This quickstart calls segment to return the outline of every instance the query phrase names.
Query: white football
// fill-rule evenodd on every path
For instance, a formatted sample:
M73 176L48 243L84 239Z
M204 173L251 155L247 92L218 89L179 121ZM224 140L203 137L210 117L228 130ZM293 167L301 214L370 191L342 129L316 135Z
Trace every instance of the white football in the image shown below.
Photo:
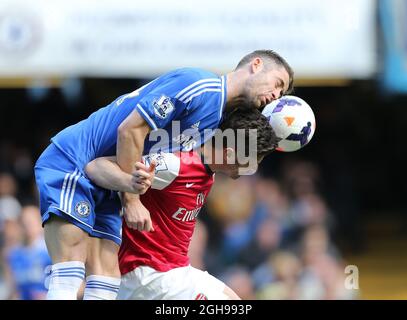
M296 96L287 95L267 105L262 112L268 119L277 136L282 139L278 144L277 151L290 152L299 150L309 143L315 133L316 123L314 113L310 106L302 99Z

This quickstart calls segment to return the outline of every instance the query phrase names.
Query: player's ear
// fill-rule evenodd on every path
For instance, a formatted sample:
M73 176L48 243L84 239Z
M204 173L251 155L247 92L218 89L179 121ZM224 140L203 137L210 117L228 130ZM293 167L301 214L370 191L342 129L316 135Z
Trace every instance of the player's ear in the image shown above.
M256 73L260 71L261 71L264 66L262 59L259 57L257 57L253 59L251 63L251 71L252 73Z
M235 164L236 162L236 153L234 149L235 148L228 147L224 149L224 163L227 164Z

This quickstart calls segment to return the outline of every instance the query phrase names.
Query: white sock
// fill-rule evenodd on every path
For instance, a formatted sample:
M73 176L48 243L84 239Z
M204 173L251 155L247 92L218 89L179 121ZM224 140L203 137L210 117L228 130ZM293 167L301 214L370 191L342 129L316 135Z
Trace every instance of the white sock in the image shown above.
M78 291L85 277L85 266L83 262L77 261L70 261L68 262L63 262L55 264L51 266L51 272L47 279L48 286L47 300L76 300L77 298Z
M96 275L91 275L86 278L86 285L83 300L115 300L118 292L121 280L120 278L116 278L112 277Z

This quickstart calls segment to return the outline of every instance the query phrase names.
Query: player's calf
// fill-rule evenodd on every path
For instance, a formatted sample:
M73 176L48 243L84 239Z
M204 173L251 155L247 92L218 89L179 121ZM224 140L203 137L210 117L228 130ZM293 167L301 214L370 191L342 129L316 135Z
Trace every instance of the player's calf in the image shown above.
M46 223L44 228L46 244L53 263L50 269L50 272L47 279L48 287L47 299L52 300L76 300L79 289L85 277L85 265L87 250L87 242L88 236L84 231L60 218L56 216L52 216Z
M87 272L86 283L83 300L112 300L116 299L120 284L120 272L117 258L119 247L114 241L92 237L89 240L88 253L86 267Z

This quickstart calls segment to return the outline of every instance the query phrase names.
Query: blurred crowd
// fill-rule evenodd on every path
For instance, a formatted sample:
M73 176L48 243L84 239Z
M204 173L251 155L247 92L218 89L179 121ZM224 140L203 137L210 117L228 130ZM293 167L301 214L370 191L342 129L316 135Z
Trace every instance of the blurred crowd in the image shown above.
M220 278L244 299L356 299L355 290L347 290L344 285L346 264L332 240L336 225L335 216L318 190L320 175L317 165L304 161L293 161L281 166L279 179L259 175L242 177L236 181L218 175L205 209L200 213L190 250L191 264ZM0 181L0 299L44 299L46 292L44 284L46 266L52 264L46 249L32 170L35 159L30 158L28 150L2 145L0 150L12 150L2 160ZM6 167L4 163L14 164Z
M35 200L23 204L17 199L18 189L18 184L16 178L10 173L2 172L0 175L0 299L13 299L36 300L45 298L46 292L44 283L45 279L45 268L52 263L48 254L44 239L39 209Z

